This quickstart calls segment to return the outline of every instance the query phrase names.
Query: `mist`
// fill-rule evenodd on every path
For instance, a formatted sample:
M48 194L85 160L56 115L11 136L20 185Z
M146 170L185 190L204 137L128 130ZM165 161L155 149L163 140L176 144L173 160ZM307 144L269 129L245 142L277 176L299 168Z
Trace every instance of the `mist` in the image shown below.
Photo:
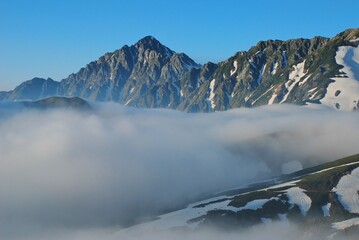
M115 104L96 104L94 112L82 112L63 109L41 111L35 110L13 109L11 105L0 105L0 239L104 239L123 227L167 211L179 208L204 195L238 187L268 178L358 153L359 145L359 119L357 113L338 112L324 109L310 109L292 106L269 106L252 109L237 109L219 113L191 114L170 110L149 110L128 108Z

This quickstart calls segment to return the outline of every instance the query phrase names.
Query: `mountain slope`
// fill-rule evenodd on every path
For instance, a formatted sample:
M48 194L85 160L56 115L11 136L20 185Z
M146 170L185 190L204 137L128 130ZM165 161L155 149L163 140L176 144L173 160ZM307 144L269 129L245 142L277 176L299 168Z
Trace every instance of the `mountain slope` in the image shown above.
M80 98L76 97L69 98L65 97L51 97L43 99L36 101L26 101L22 102L23 105L28 108L41 109L52 109L57 108L74 109L84 111L91 110L92 108L90 104L86 101Z
M298 39L286 41L268 41L260 42L247 52L239 52L227 60L218 64L217 70L203 81L204 83L192 98L185 99L180 109L190 111L195 104L200 111L209 111L224 110L237 107L250 107L278 103L288 103L302 105L314 103L320 103L331 108L349 110L356 108L359 98L358 83L359 77L356 73L359 66L358 50L359 38L359 29L352 29L344 32L331 39L316 37L312 39ZM198 74L193 76L192 80L198 79ZM343 78L350 78L352 81L343 81ZM344 54L342 48L348 49ZM344 83L338 84L332 84L340 81ZM346 97L338 96L346 94Z
M54 81L50 78L46 79L40 78L33 78L33 79L23 82L12 91L6 94L6 99L9 100L36 100L52 96L58 95L59 82Z
M153 37L148 36L142 39L133 46L126 46L112 53L107 53L96 61L92 62L75 74L71 74L68 78L61 81L60 91L60 95L69 96L75 96L98 101L114 101L128 104L134 99L139 99L152 91L155 85L161 84L166 86L172 93L176 88L175 83L189 69L193 67L199 67L199 65L183 53L176 53L163 45ZM154 100L145 104L151 107L159 107L159 104ZM164 101L162 96L157 96L158 101Z
M349 29L332 38L316 37L312 39L295 39L286 41L274 40L262 41L247 51L238 52L227 60L219 63L208 63L201 66L183 53L176 53L151 36L145 37L132 46L125 46L118 50L104 55L60 82L34 79L23 83L12 91L0 93L0 99L11 100L29 99L34 100L49 96L57 96L78 97L99 101L114 101L126 105L144 108L168 108L191 112L198 112L221 111L232 108L243 107L252 107L269 104L284 103L303 105L321 104L330 108L341 110L354 110L359 108L359 29Z
M244 229L257 224L269 224L273 222L293 222L309 231L324 236L328 236L332 234L342 234L343 230L359 231L359 154L349 157L280 177L263 183L252 185L247 188L223 193L218 196L189 205L187 208L159 216L157 220L139 225L126 229L118 234L134 231L181 229L200 229L204 227L213 226L226 229Z

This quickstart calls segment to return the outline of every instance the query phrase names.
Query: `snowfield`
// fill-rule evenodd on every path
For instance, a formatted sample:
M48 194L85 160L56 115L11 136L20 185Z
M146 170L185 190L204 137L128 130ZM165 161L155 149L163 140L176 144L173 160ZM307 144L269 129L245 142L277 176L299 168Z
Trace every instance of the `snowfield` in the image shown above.
M305 216L309 209L310 209L312 201L304 192L305 190L302 189L298 187L292 187L285 191L287 196L289 200L289 203L293 205L292 206L293 208L296 204L299 208L303 216Z
M263 207L263 205L269 201L274 200L280 200L277 198L271 198L269 199L257 199L249 202L248 201L246 205L237 209L237 211L246 210L257 210Z
M274 92L273 94L268 102L268 105L272 105L274 102L277 96L276 92L275 94Z
M337 185L332 191L337 193L336 194L338 195L338 199L344 208L351 213L359 213L359 197L358 193L359 189L359 168L355 168L351 173L344 176L340 179Z
M305 59L304 61L298 64L293 66L294 70L289 74L289 80L285 83L285 87L286 87L288 91L285 95L280 103L284 103L287 99L295 86L297 84L303 83L307 81L310 76L310 75L300 82L301 80L306 74L304 67L305 65Z
M359 99L359 47L354 48L350 46L342 46L338 48L335 59L338 64L344 67L340 70L345 75L340 77L332 78L335 82L329 84L326 95L320 102L324 105L335 108L339 110L344 110L349 111L353 110L354 105Z

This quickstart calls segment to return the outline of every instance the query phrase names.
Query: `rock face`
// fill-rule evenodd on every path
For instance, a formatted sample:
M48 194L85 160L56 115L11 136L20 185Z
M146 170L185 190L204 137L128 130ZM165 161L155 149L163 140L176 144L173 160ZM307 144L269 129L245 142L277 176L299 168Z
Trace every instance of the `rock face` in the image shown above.
M33 78L33 79L23 82L12 91L5 93L3 92L5 99L10 100L36 100L44 98L51 96L55 96L58 95L58 91L60 84L59 82L55 81L50 78L46 79L40 78Z
M154 38L149 36L142 39L134 45L130 47L126 46L112 53L107 53L95 62L92 62L75 74L71 74L68 78L61 81L59 94L65 96L78 96L87 99L99 101L114 101L135 106L144 107L163 107L165 103L167 105L176 100L178 86L176 85L180 78L191 68L197 68L201 67L186 55L182 53L176 53L163 45ZM169 94L161 94L157 92L158 86Z
M36 78L23 83L10 92L0 92L0 99L10 100L39 99L49 96L79 97L97 101L114 101L126 105L143 108L164 108L177 109L189 112L201 112L220 111L240 107L251 107L269 104L288 103L301 105L312 104L322 104L332 108L343 110L352 110L358 108L359 92L359 47L359 29L349 29L332 38L316 37L312 39L297 39L285 41L274 40L262 41L247 51L238 52L227 60L217 64L208 62L202 66L196 63L184 53L176 53L151 36L145 37L132 46L125 46L114 52L106 54L60 82ZM353 81L344 80L348 78Z

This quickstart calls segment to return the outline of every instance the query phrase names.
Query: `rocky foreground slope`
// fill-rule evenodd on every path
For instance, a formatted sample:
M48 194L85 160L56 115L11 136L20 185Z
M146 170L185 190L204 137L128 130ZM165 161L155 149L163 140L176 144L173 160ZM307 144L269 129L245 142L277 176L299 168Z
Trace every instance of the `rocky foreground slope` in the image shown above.
M133 232L159 231L173 229L191 231L209 227L230 230L241 230L261 224L271 224L275 222L283 222L297 225L303 229L303 234L314 234L321 237L348 236L358 233L359 227L359 155L349 157L300 171L241 189L225 192L207 200L191 204L186 208L160 216L157 220L132 227L119 232L119 236Z
M98 101L115 101L125 105L143 108L165 108L176 109L191 112L201 112L220 111L232 108L243 107L251 107L269 104L284 103L303 105L321 104L339 110L355 110L359 108L359 29L349 29L332 38L316 37L312 39L295 39L286 41L274 40L262 41L248 50L238 52L225 61L218 63L208 63L202 65L196 63L184 53L177 53L162 44L151 36L145 37L132 46L125 46L118 50L104 55L97 60L88 64L77 72L59 82L49 79L35 78L21 84L13 90L8 92L0 92L0 100L36 100L52 96L80 97L86 99Z

